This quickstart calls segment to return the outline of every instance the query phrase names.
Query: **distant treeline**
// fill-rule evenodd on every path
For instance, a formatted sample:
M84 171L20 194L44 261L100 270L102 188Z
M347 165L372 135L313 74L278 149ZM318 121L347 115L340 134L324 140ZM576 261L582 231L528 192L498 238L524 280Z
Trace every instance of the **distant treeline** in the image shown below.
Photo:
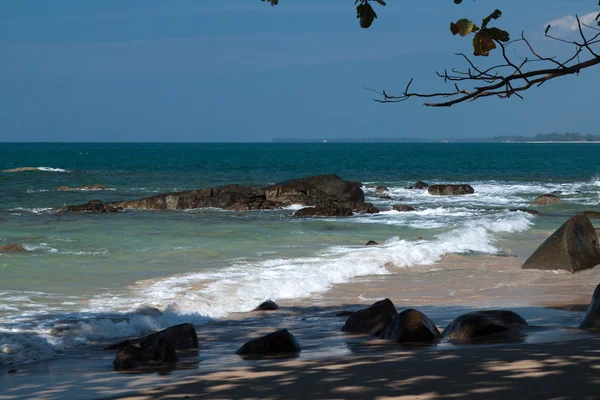
M374 143L419 143L462 142L480 142L485 143L508 142L589 142L600 141L600 135L574 133L568 132L566 133L555 133L537 134L533 136L509 135L499 136L484 138L470 138L458 139L454 138L440 139L434 139L407 137L375 137L353 138L325 138L321 139L309 138L305 139L299 138L275 138L271 142L282 143L363 143L367 142Z

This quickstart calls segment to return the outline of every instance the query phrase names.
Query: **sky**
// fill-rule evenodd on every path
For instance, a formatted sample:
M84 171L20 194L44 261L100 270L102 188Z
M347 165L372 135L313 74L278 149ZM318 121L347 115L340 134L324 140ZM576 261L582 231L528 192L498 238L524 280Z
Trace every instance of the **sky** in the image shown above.
M552 33L568 41L578 38L572 21L575 14L582 16L600 11L596 0L527 0L466 1L456 6L452 0L387 0L386 8L374 3L378 18L369 29L360 29L353 0L282 0L274 7L258 0L112 0L94 1L68 0L0 0L0 141L248 142L287 138L353 138L376 137L465 138L557 132L600 134L597 112L600 83L600 67L589 69L576 76L561 78L524 93L525 99L484 99L447 108L425 108L419 98L396 104L379 104L365 87L400 94L410 78L414 78L413 91L443 91L451 89L434 72L466 65L454 53L472 53L471 39L450 35L449 22L465 17L480 21L498 6L504 15L492 24L509 31L514 39L524 33L543 55L563 55L572 48L544 38L543 29L552 21ZM511 54L517 58L529 56L525 48L516 46ZM499 61L500 52L492 52L489 60L478 60L484 63Z

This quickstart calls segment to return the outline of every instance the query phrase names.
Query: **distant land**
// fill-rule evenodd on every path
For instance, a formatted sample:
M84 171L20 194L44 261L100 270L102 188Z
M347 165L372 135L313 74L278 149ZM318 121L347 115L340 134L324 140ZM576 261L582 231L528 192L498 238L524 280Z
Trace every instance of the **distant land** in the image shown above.
M480 143L600 143L600 135L573 133L568 132L566 133L555 133L537 134L533 136L510 135L459 139L455 138L436 139L432 139L409 137L375 137L353 138L315 138L311 139L301 138L275 138L271 142L280 143L379 143Z

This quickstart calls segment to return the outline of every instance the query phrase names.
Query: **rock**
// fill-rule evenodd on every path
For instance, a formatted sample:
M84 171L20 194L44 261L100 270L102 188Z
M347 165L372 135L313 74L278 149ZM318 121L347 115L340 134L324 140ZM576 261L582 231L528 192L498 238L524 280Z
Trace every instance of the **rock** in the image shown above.
M440 185L432 185L428 187L428 193L432 195L459 195L474 194L474 189L470 185L466 184L444 184Z
M408 205L395 205L391 208L393 208L393 210L400 212L406 212L415 211L415 208L412 207Z
M273 301L269 299L265 301L258 306L252 311L269 311L278 310L279 306Z
M307 205L316 205L321 202L333 200L341 202L358 203L364 202L364 194L361 188L361 184L357 182L346 181L336 175L320 175L303 178L290 180L266 187L264 189L266 199L270 201L282 203L286 205L298 204Z
M380 210L371 203L367 202L368 203L359 203L355 205L354 210L359 213L364 214L376 214L380 212Z
M375 241L371 240L367 242L366 245L367 246L372 246L379 245L379 243Z
M584 318L579 327L581 329L600 329L600 283L595 289L590 303L585 314Z
M143 315L147 316L156 317L163 315L163 314L158 308L150 306L144 305L145 306L141 306L134 310L133 314Z
M27 250L22 246L18 244L7 244L5 245L0 245L0 253L15 252L23 252Z
M378 197L381 199L384 200L392 200L392 197L388 195L383 195Z
M166 339L176 349L198 349L198 340L196 332L192 324L187 323L176 325L168 328L140 338L123 341L104 348L104 350L114 350L130 346L139 347L144 347L155 344L161 339Z
M301 209L296 211L293 215L296 217L306 218L309 217L339 217L352 216L353 214L352 208L347 206L333 206L326 206L310 207Z
M556 191L552 191L551 194L555 195L559 195L563 193L563 191L557 190Z
M146 367L160 363L173 363L178 361L175 349L168 340L161 338L155 343L144 345L139 347L131 345L120 349L117 353L113 362L114 369L118 371L129 370L133 370L142 367Z
M519 330L528 326L527 322L520 316L512 311L502 310L485 310L472 312L462 315L449 324L443 332L442 337L462 343L482 339L496 339L505 338L519 334Z
M377 302L367 308L357 311L348 318L341 331L353 333L364 333L375 336L380 335L394 318L398 314L391 300L385 299Z
M415 183L414 188L417 189L426 189L430 186L428 184L422 181L419 181Z
M590 219L600 219L600 212L598 211L584 211L581 213L585 215Z
M9 370L8 369L7 374L12 374L17 373L17 370L13 369Z
M112 212L116 212L121 211L124 209L121 207L103 204L100 200L92 200L87 203L80 205L74 205L65 207L61 210L64 212L77 213L93 213Z
M350 316L354 314L354 311L340 311L335 314L336 317L346 317Z
M381 334L378 338L398 342L418 342L423 343L432 342L441 338L441 335L435 324L424 314L417 310L411 309L407 309L398 314Z
M9 173L23 172L32 171L41 171L36 167L21 167L12 169L7 169L0 171L0 172Z
M578 214L572 217L539 246L536 250L525 262L522 267L524 269L532 269L551 270L564 269L572 273L591 268L600 264L600 249L598 245L598 238L593 226L587 217L583 214Z
M379 197L389 197L389 191L387 187L383 186L377 186L375 190L375 194Z
M88 185L80 186L72 188L68 186L62 186L57 189L57 191L71 191L84 190L82 191L91 190L106 190L109 188L105 186L97 184L92 184L94 185Z
M294 336L285 329L274 332L262 337L248 341L236 351L236 354L242 356L250 356L254 355L258 356L263 355L290 354L291 353L295 354L301 352L301 347Z
M538 211L530 209L522 208L512 208L514 209L509 209L509 211L514 212L522 212L530 214L536 216L543 216L544 214Z
M562 202L560 198L552 194L545 194L540 196L533 200L531 204L534 205L548 205L557 204Z

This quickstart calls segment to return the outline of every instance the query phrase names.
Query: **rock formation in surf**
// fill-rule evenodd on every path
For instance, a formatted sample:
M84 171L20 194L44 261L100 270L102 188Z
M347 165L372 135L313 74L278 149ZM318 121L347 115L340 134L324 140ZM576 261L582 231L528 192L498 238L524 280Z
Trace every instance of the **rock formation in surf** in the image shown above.
M534 205L547 205L558 204L562 202L560 198L557 196L553 194L545 194L540 196L533 200L531 204Z
M424 314L417 310L411 309L407 309L398 314L388 325L378 338L388 340L400 343L428 343L433 342L441 338L441 335L435 324Z
M341 330L344 332L355 333L362 333L376 336L380 335L398 314L392 301L388 299L384 299L375 303L367 308L357 311L348 318Z
M441 184L439 185L432 185L428 187L428 193L432 195L450 196L459 195L473 194L474 192L473 187L467 184Z
M600 248L598 242L598 237L594 228L587 216L581 213L574 216L567 221L545 241L541 244L538 248L523 264L522 268L527 269L555 270L563 269L573 273L600 265Z

